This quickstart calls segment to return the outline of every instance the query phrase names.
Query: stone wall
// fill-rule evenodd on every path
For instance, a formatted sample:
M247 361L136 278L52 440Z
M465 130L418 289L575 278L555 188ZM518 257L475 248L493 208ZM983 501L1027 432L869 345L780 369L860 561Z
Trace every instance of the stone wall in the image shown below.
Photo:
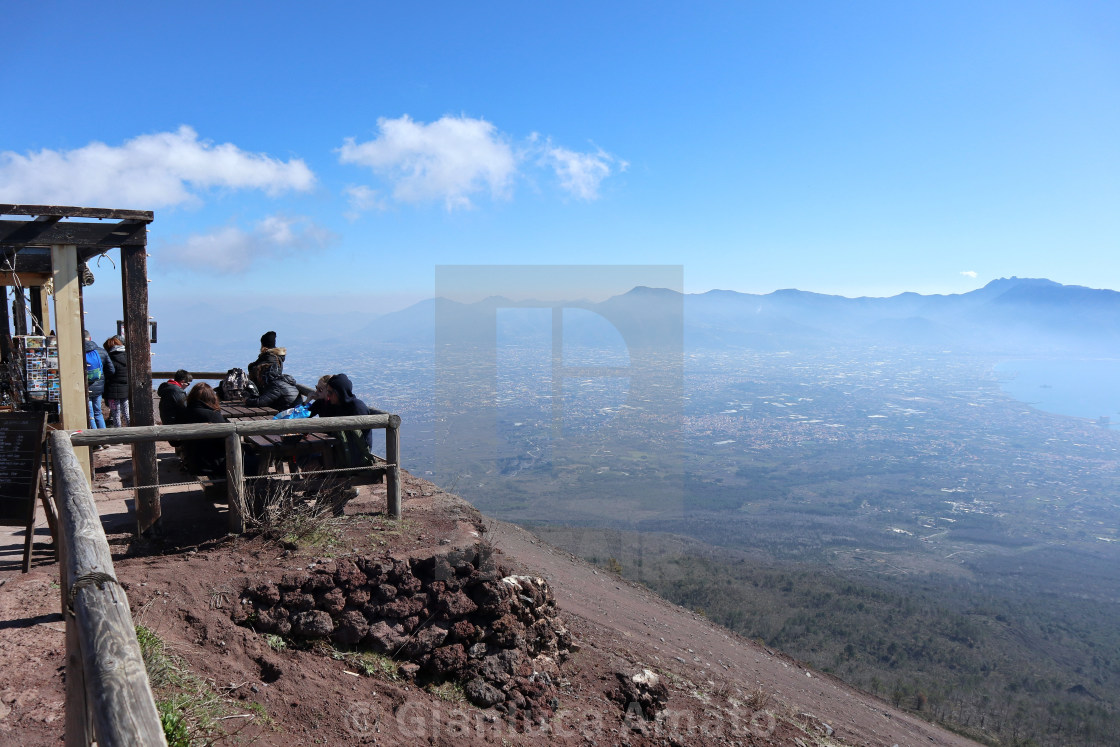
M510 716L538 719L555 709L555 682L561 663L578 648L560 619L551 590L542 578L511 575L497 564L488 546L406 561L373 556L318 562L304 570L287 573L277 582L265 581L244 590L233 612L233 621L263 633L274 633L295 639L329 639L344 645L370 649L404 663L402 671L425 680L462 682L467 699L481 708L495 707Z

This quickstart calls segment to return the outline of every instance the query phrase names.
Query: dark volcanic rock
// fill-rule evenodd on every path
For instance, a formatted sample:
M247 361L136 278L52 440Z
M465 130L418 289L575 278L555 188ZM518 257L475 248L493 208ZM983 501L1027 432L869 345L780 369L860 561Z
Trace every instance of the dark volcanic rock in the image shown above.
M332 638L340 643L352 645L360 642L368 633L370 626L364 615L356 610L349 610L340 615L334 629Z
M466 652L460 644L452 644L435 649L431 654L428 660L428 667L435 675L443 677L458 677L468 663L468 658Z
M504 701L505 697L503 693L497 688L480 678L475 678L466 685L465 694L468 700L473 704L481 708L488 708Z
M478 607L468 596L458 590L454 592L446 593L439 596L435 603L435 610L447 619L463 618L477 611Z
M381 653L395 653L404 644L406 636L402 628L398 625L391 625L385 621L381 620L370 625L365 640L377 651Z
M301 612L292 618L292 633L307 637L322 637L331 635L334 629L334 625L330 615L326 612L321 610L312 610Z
M346 600L342 590L337 587L332 587L316 595L316 606L332 615L340 614L346 605Z
M315 605L315 598L311 594L300 591L294 590L283 593L281 600L282 605L292 611L302 611L312 609Z
M438 647L443 644L449 632L447 628L437 625L433 625L417 630L404 645L401 652L404 657L411 660L417 660L428 654Z
M256 586L250 591L249 596L262 606L271 607L278 603L282 597L279 588L274 584L265 582Z
M367 579L365 575L356 563L345 559L337 562L334 576L336 585L347 592L367 584Z

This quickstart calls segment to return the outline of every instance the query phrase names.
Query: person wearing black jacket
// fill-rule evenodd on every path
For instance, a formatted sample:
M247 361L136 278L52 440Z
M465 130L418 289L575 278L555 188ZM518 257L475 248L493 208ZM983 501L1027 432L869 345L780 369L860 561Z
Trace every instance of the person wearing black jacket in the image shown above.
M187 407L187 388L191 383L193 379L190 373L183 368L175 372L174 377L159 385L157 393L160 398L159 411L161 423L167 425L181 423Z
M118 428L129 424L129 386L127 362L127 354L122 340L117 335L105 340L104 347L110 360L113 364L113 368L106 377L104 392L104 397L109 406L110 412L110 427Z
M191 439L182 442L183 459L189 471L195 474L214 476L224 476L225 468L225 438ZM203 381L193 387L187 396L185 413L181 422L188 423L223 423L228 422L220 411L220 403L216 394L211 386Z
M247 366L246 370L251 380L263 390L261 379L264 373L272 367L277 367L278 373L283 374L283 367L286 357L286 348L276 347L276 331L268 331L260 338L261 346L258 358Z
M277 366L273 365L264 370L258 369L260 392L259 396L251 396L245 399L246 406L253 407L268 407L278 410L285 410L302 403L303 399L296 382L290 375L283 374Z
M352 383L346 374L337 374L329 378L321 399L318 395L310 407L311 416L328 417L334 417L375 414L381 411L372 410L363 401L354 395ZM368 449L372 449L372 430L367 429L361 432L361 437L365 442Z

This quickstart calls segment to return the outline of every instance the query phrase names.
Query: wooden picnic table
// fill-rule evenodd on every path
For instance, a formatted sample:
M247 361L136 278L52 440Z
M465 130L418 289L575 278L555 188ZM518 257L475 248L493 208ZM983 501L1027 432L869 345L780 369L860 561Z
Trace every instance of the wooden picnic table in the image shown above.
M325 433L307 433L292 436L284 435L255 435L242 437L243 443L258 458L257 475L264 475L274 469L281 472L286 465L292 473L299 472L299 463L309 457L315 458L322 469L331 469L334 465L333 455L338 439L334 435ZM230 422L250 420L270 420L279 411L266 407L251 407L235 402L221 403L221 412Z

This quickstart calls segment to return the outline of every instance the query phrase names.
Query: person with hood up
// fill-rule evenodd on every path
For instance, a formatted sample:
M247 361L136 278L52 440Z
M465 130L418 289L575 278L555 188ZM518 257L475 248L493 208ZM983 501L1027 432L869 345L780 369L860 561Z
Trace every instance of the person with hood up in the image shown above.
M251 407L268 407L278 410L285 410L302 403L303 399L297 383L290 375L282 374L277 366L271 365L266 369L258 368L260 395L246 398L245 405Z
M91 367L87 364L86 368L87 378L87 412L90 429L102 429L106 428L102 406L102 401L106 383L106 377L113 375L115 370L113 363L104 349L93 341L91 334L87 329L84 334L83 352L88 358L88 354L95 352L100 360L100 367L95 376L91 371Z
M328 378L324 387L322 379L310 408L311 417L339 417L374 414L381 411L371 410L364 402L353 394L352 382L346 374L336 374ZM335 464L341 467L371 466L374 460L371 454L372 442L372 429L336 432L341 447L336 451ZM326 500L335 516L342 515L344 504L357 495L357 490L352 487L337 494L326 495Z
M335 417L377 414L383 411L369 408L364 402L353 394L351 381L346 374L336 374L328 379L325 387L320 386L314 399L309 408L311 417ZM347 453L343 455L345 466L359 466L367 461L366 457L372 449L373 443L372 428L361 431L343 431L338 434L345 444ZM357 445L355 441L361 441L361 448Z
M113 371L106 376L104 397L109 406L111 427L117 428L129 425L129 385L127 361L127 354L123 342L119 336L112 336L105 341L104 346L109 358L113 364Z
M311 417L336 417L360 415L367 415L373 412L363 401L354 395L352 383L346 374L341 373L330 377L326 383L326 387L322 389L322 396L317 395L310 407ZM361 435L368 447L372 447L372 430L364 430Z

